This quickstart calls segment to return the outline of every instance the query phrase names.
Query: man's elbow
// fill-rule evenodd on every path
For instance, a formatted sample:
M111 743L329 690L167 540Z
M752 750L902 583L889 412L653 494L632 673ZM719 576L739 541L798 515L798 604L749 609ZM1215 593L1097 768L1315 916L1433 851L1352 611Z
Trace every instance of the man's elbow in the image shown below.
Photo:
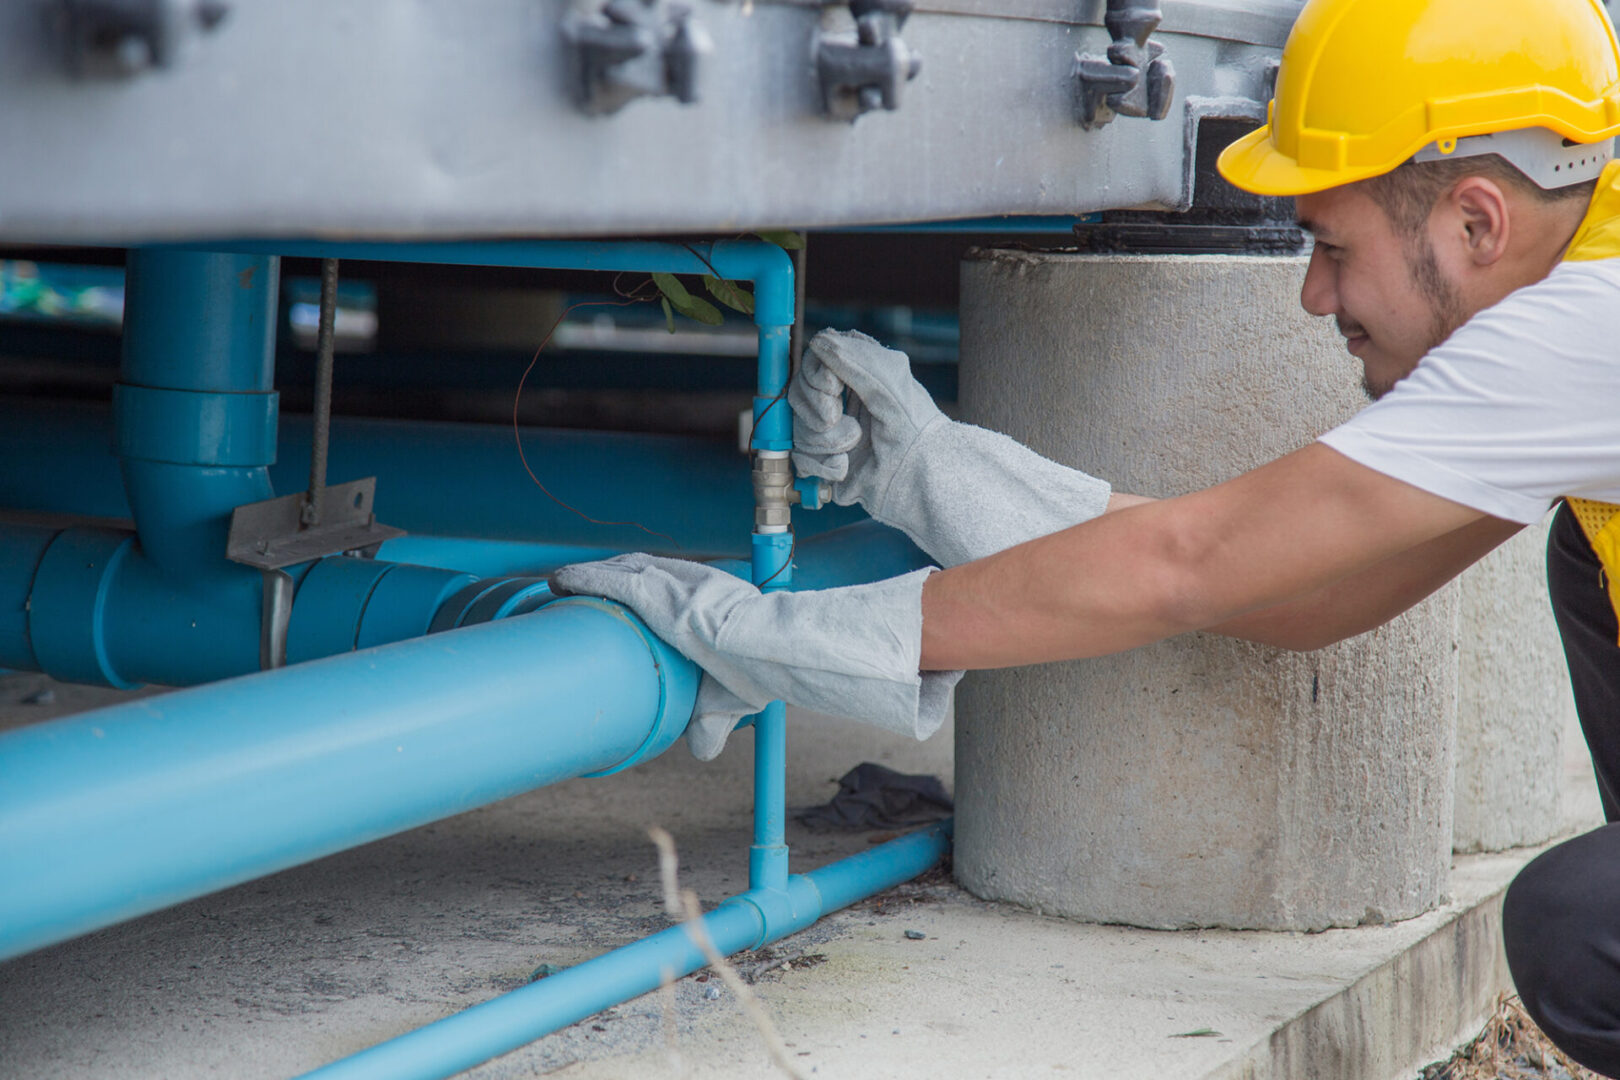
M1209 627L1212 631L1223 635L1296 653L1306 653L1321 650L1364 632L1371 627L1347 627L1336 624L1324 614L1320 616L1292 611L1283 614L1261 612Z
M1164 547L1151 559L1138 578L1138 613L1157 638L1209 627L1221 618L1212 581L1197 555L1173 544Z

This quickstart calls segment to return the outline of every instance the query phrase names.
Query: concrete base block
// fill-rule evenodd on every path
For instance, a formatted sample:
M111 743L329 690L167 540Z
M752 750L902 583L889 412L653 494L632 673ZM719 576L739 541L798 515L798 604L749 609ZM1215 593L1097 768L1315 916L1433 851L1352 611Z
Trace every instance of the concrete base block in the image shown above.
M1196 634L1113 657L1039 668L971 674L958 693L956 873L975 894L1082 919L1156 927L1217 926L1304 930L1412 917L1436 905L1444 888L1451 856L1457 672L1455 591L1447 590L1382 629L1317 653L1297 654ZM1110 478L1120 490L1165 497L1209 486L1299 447L1360 408L1359 369L1329 321L1309 318L1296 303L1304 260L1287 258L1082 256L996 252L970 255L962 276L961 400L964 418L1008 433L1051 457ZM1074 567L1074 573L1108 573L1108 567Z
M1546 525L1528 528L1459 577L1459 687L1454 848L1461 854L1542 844L1562 832L1561 796L1563 743L1567 732L1579 730L1560 640L1547 597L1545 571Z

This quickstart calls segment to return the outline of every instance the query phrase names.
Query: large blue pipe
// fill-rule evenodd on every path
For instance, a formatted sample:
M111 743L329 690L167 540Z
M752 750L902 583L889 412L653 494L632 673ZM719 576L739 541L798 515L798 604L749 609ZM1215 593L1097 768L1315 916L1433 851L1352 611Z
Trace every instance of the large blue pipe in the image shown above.
M663 975L678 979L708 964L684 926L676 926L309 1073L302 1080L437 1080L463 1071L619 1003L659 988ZM751 892L730 899L703 917L704 927L721 955L761 946L808 927L822 916L919 875L938 863L950 847L950 823L942 823L784 882L784 891L797 907L781 917L774 899Z
M683 732L695 698L697 671L623 609L603 601L572 597L525 615L30 725L0 736L0 959L14 955L566 778L606 771L663 751Z

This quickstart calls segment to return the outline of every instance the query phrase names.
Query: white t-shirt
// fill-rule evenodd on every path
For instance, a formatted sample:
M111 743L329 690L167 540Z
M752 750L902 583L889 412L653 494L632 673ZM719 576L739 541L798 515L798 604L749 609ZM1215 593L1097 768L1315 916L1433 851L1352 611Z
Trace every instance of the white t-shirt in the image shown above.
M1423 358L1412 373L1350 421L1322 436L1320 441L1364 466L1490 515L1527 524L1539 521L1557 499L1567 495L1620 504L1620 259L1562 263L1545 279L1518 291L1474 317Z

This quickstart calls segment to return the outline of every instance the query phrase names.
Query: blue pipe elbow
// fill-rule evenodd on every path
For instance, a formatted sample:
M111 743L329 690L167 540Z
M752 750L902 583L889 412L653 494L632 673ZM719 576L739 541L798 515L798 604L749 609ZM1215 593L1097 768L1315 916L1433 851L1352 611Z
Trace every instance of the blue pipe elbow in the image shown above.
M763 240L716 241L711 248L710 259L721 275L729 279L748 280L754 283L754 322L761 327L791 326L794 321L796 305L793 260L780 246Z

